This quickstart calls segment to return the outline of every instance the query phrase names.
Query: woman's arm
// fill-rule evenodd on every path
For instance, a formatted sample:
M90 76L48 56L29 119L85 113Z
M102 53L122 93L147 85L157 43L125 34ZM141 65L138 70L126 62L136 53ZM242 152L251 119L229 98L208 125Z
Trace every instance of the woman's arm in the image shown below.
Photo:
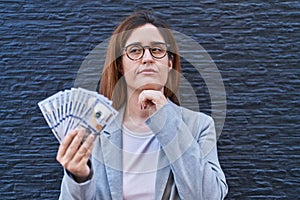
M89 160L92 149L93 147L94 137L91 133L82 144L82 141L86 131L79 131L75 130L75 131L69 133L64 139L60 145L57 155L57 159L60 164L64 167L65 174L62 181L60 199L69 199L67 200L76 199L93 199L95 194L95 186L94 182L92 178L93 174L91 163Z
M201 113L197 113L190 111L183 110L179 107L171 103L164 106L151 116L146 122L156 135L170 163L171 170L174 175L174 179L179 195L183 199L224 199L228 190L224 174L220 166L217 155L216 136L214 124L212 118Z
M73 175L65 169L64 171L64 175L61 186L61 191L59 199L62 200L71 200L75 199L78 200L90 200L95 199L95 191L96 191L94 179L93 175L93 171L86 181L80 183L76 181ZM91 162L89 160L89 164L87 165L91 166Z

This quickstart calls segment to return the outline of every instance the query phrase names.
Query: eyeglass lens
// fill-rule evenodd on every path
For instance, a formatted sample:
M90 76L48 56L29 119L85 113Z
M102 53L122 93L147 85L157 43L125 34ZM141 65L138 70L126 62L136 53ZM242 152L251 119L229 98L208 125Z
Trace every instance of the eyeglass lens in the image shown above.
M127 46L125 50L127 55L130 59L135 60L141 59L144 54L145 50L146 49L148 48L150 52L151 55L155 58L159 59L163 58L166 54L167 50L166 44L162 43L157 43L150 46L143 46L139 44L134 44Z

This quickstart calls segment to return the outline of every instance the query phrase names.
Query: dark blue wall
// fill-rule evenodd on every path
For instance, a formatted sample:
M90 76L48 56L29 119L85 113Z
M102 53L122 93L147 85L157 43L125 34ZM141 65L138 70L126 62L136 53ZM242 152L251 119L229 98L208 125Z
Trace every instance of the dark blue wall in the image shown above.
M141 3L144 1L128 1L124 2L110 1L43 1L1 0L0 5L0 64L1 68L0 79L1 102L0 107L0 149L0 191L1 199L58 199L62 169L55 159L58 143L46 124L37 106L37 102L60 90L72 87L78 70L85 57L100 43L109 37L113 29L122 19L133 11L143 9L152 10L163 15L173 29L189 36L194 39L208 51L220 71L226 88L227 98L227 116L224 128L219 141L219 155L221 164L226 174L230 189L227 199L297 199L300 192L300 146L299 142L300 114L300 80L299 43L300 29L300 1L255 1L242 3L231 1L208 1L195 2L173 1L162 3ZM203 111L209 113L210 101L206 90L196 77L190 80L200 94L199 101ZM192 66L185 64L187 68Z

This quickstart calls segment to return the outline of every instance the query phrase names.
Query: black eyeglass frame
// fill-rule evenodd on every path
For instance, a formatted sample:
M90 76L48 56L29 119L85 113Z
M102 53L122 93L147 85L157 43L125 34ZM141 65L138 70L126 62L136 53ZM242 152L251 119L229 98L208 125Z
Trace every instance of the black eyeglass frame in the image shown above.
M147 46L140 45L142 44L136 43L130 44L124 47L123 50L124 50L126 54L129 59L135 61L139 60L144 56L145 50L145 49L149 49L149 51L152 57L156 59L160 59L164 58L167 54L168 53L168 49L170 45L166 43L155 42L152 46L146 45ZM131 46L138 46L142 47L143 51L143 52L140 57L139 57L135 59L131 58L128 54L127 52L127 48ZM151 47L156 45L157 44L161 45L165 45L165 47L166 47L164 55L159 57L153 55L151 49L154 47Z

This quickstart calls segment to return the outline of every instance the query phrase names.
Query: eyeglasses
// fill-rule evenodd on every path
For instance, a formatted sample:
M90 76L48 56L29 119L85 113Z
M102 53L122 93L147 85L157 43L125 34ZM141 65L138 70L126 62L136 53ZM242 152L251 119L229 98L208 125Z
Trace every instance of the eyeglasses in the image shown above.
M150 46L143 46L140 44L138 44L134 43L136 44L131 44L125 47L124 49L128 58L134 61L138 60L142 58L145 52L145 49L149 49L149 51L152 57L158 59L162 59L167 53L167 44L165 43L154 43Z

